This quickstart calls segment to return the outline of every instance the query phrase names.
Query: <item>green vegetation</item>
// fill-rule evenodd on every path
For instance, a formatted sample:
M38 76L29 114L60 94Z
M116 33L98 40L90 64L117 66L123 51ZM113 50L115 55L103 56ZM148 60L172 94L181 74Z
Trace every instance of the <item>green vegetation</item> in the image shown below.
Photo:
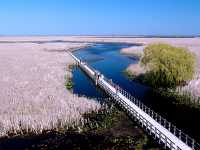
M65 85L66 89L71 90L73 88L74 84L71 77L69 77L65 76ZM72 69L77 65L73 64L69 64L71 65L68 65L68 68L71 73Z
M132 72L126 69L127 70L125 70L122 72L129 80L133 80L137 78L137 76L133 74L132 73Z
M142 149L157 148L158 150L158 145L153 142L151 138L145 135L143 131L142 130L138 128L137 124L132 119L127 116L127 114L120 110L121 109L116 107L112 105L107 108L104 108L100 110L102 111L86 114L84 116L89 122L85 124L84 129L83 127L83 132L88 132L99 135L103 135L104 137L103 145L99 145L104 147L103 150L106 146L109 149L138 149L138 150Z
M195 72L195 67L196 59L195 55L187 50L186 48L176 47L166 44L154 44L147 46L144 50L144 54L140 61L141 64L146 68L147 72L144 77L144 81L146 82L153 87L158 88L158 87L167 88L172 88L177 86L178 85L184 84L184 83L192 78Z
M71 70L76 66L75 64L71 64L67 67Z
M71 78L68 78L67 82L65 83L65 87L69 90L71 90L72 89L74 84L73 83Z
M72 78L67 78L66 81L65 85L66 89L71 90L73 87L74 83L72 82Z
M156 94L160 96L160 97L164 97L165 99L169 100L173 103L177 105L189 106L190 108L194 108L200 110L200 104L198 102L199 100L194 98L191 94L192 93L186 92L181 94L178 92L172 89L164 89L166 90L161 89L157 89L152 91L152 94Z
M182 91L177 91L177 86L182 87L188 81L192 79L195 72L196 64L196 56L184 48L176 47L166 44L153 44L148 46L144 49L144 53L140 60L140 64L145 68L145 72L138 75L134 73L135 67L129 69L127 68L124 72L128 79L147 85L152 87L152 91L161 97L165 99L172 100L172 103L182 105L188 106L194 108L199 108L200 104L198 98L194 97L191 93Z
M146 80L145 82L145 74L136 75L131 72L132 71L126 70L124 71L123 72L123 73L126 77L128 79L131 81L135 80L133 81L135 82L142 83L148 85L149 83L148 84Z

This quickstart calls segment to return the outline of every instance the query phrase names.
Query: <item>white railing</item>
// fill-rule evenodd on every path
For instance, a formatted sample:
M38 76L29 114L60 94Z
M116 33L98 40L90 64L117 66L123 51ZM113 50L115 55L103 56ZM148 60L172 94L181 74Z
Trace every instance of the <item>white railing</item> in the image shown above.
M179 145L183 145L182 143L186 144L186 146L185 146L187 149L200 150L200 145L193 139L186 134L184 133L171 123L149 108L137 99L114 83L113 83L111 79L107 79L106 77L101 74L100 79L96 79L96 72L100 73L93 68L89 66L87 63L83 62L70 53L73 57L78 63L81 68L82 69L94 80L98 80L98 85L103 89L123 108L127 111L127 113L140 123L142 127L147 130L149 134L154 135L154 137L160 144L164 144L165 149L166 148L175 149L180 149L182 148L178 147L176 143L165 134L161 132L159 128L156 127L148 120L135 110L120 97L118 93L119 93L125 97L129 100L146 114L163 127L169 132L179 139L179 140L181 144Z

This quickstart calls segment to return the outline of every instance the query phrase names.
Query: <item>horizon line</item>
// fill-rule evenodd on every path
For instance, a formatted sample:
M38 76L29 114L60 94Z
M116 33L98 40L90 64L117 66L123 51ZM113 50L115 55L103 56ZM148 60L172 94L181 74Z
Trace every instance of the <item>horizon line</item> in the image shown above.
M110 37L200 37L200 34L180 34L182 35L178 34L177 35L175 34L140 34L142 35L138 34L139 35L135 34L136 35L132 34L12 34L14 35L10 34L3 34L1 35L0 33L0 37L17 37L34 36L92 36L103 37L101 36Z

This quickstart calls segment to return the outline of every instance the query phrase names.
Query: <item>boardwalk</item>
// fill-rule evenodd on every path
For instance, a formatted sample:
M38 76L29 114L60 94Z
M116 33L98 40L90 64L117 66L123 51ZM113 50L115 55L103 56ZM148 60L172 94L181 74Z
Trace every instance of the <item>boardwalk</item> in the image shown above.
M100 87L113 98L114 101L116 102L131 116L157 141L167 149L178 150L189 150L193 149L195 150L199 150L200 148L199 144L182 132L169 122L153 111L149 108L144 105L139 101L122 89L117 85L113 83L103 75L99 72L92 68L87 65L87 63L83 62L76 57L71 53L70 54L75 60L80 67L90 78L94 80L95 84Z

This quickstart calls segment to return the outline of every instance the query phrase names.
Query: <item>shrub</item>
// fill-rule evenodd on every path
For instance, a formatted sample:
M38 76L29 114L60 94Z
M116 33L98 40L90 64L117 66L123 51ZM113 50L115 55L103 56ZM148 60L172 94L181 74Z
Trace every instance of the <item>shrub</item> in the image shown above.
M166 44L151 44L144 49L144 54L140 61L141 64L146 68L147 72L145 79L150 85L154 87L171 88L186 82L187 81L193 78L193 76L195 72L195 63L196 59L195 55L191 52L189 52L186 48L176 47Z
M65 87L69 90L71 90L72 89L74 84L71 78L68 78L65 84Z

